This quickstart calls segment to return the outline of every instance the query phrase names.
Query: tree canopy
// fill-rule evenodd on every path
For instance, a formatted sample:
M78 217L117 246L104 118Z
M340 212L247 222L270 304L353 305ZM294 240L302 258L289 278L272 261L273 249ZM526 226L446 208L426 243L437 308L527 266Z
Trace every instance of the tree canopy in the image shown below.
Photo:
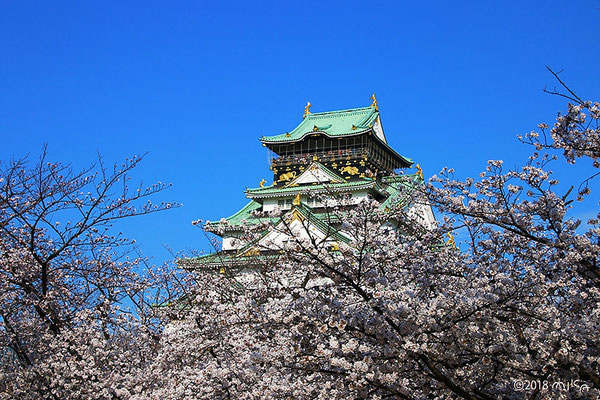
M439 217L435 229L422 229L405 204L384 211L368 200L353 208L333 206L327 212L343 221L344 232L352 239L335 249L321 237L290 235L276 257L252 264L243 280L240 271L192 271L183 282L171 272L145 277L113 251L124 242L104 229L115 219L171 207L167 205L132 208L131 203L162 189L160 185L128 194L115 191L138 159L131 160L107 174L101 166L99 174L73 174L66 168L43 161L28 170L20 161L4 167L0 183L1 271L2 320L0 342L5 351L0 378L0 398L49 398L180 399L339 398L400 399L593 398L600 395L600 213L584 222L573 217L589 195L600 164L600 103L580 100L573 92L567 92L571 102L553 125L520 137L533 150L522 166L508 168L499 160L491 160L478 178L456 179L448 167L412 193L410 204L434 205ZM174 278L186 291L167 306L148 308L147 293L171 293ZM578 162L588 166L589 175L569 174L569 181L558 182L551 169L555 164L568 168ZM138 308L136 313L121 312L120 307L126 297ZM61 212L74 217L69 224L54 217ZM255 237L256 227L247 226L247 241ZM446 240L451 232L459 232L455 240ZM259 230L270 226L267 217Z

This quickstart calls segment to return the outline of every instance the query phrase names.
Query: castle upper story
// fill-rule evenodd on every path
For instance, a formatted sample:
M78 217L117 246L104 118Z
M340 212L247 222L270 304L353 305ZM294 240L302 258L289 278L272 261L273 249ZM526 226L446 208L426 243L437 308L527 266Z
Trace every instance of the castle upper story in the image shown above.
M382 125L376 101L368 107L317 113L309 112L310 102L306 107L302 122L292 131L273 136L264 136L260 139L263 145L269 149L271 163L270 168L273 172L273 186L283 186L300 175L314 162L318 162L349 181L365 178L376 178L390 175L397 169L410 167L413 163L409 158L403 157L388 145Z

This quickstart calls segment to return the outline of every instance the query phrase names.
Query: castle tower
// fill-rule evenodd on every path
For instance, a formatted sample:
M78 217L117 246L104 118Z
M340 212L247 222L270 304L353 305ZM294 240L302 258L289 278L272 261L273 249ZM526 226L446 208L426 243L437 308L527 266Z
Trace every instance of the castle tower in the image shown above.
M259 187L246 189L245 194L250 200L246 206L230 217L206 224L206 229L222 237L222 247L219 252L182 261L186 267L217 268L243 266L251 262L252 258L269 253L270 248L274 249L286 238L278 228L264 233L258 242L248 243L241 239L244 235L244 224L253 225L270 218L256 213L282 210L282 216L270 219L273 227L282 222L288 229L298 229L320 237L334 248L340 242L349 240L341 228L343 221L332 220L328 209L335 205L337 194L344 196L345 207L351 207L366 199L375 199L382 210L398 207L412 207L411 212L418 216L425 228L433 227L434 219L430 206L404 204L404 200L414 188L422 183L423 177L419 167L414 174L398 173L414 164L410 159L402 156L389 146L384 133L375 96L370 107L315 113L311 113L307 104L302 120L298 126L291 131L273 136L263 136L260 140L269 152L273 181L268 186L263 178Z

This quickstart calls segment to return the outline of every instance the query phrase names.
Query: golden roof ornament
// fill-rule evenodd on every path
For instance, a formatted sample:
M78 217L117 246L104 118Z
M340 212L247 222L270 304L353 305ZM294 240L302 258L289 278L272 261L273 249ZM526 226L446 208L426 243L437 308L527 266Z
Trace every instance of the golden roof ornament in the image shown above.
M374 92L370 98L372 101L372 103L370 107L375 107L375 108L378 112L378 107L377 100L375 96L375 94Z
M295 206L299 206L301 203L300 193L297 193L293 201L293 205Z
M417 176L422 180L424 180L423 172L421 166L420 168L420 164L417 164L416 166L417 172Z
M312 114L309 110L311 106L311 103L307 101L307 105L305 106L304 111L303 117L304 119L307 115Z
M263 188L266 182L267 181L263 178L259 183L260 188Z
M448 238L448 242L447 240L446 245L452 246L455 250L457 247L453 234L449 232L448 231L446 235Z

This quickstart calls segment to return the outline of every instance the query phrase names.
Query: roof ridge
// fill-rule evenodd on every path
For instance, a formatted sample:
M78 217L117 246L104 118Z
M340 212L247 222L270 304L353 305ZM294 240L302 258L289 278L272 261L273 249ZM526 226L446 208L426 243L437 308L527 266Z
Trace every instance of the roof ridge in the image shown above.
M254 206L256 205L260 206L260 203L254 200L255 199L250 199L250 201L241 209L234 214L228 217L224 218L223 219L228 222L245 213ZM208 225L217 224L221 223L220 219L219 221L206 221L207 226ZM261 207L256 207L259 208Z
M320 228L322 232L326 234L330 234L338 239L345 242L349 242L349 238L344 235L340 230L333 227L328 222L323 220L317 213L315 213L311 207L301 202L298 206L293 206L290 212L293 212L293 210L297 210L307 218L309 222Z
M259 203L252 200L251 201L247 203L244 207L234 214L232 216L225 218L226 220L231 219L239 215L243 212L247 210L252 204L253 203Z
M364 111L375 108L372 105L367 107L354 108L348 109L336 110L312 113L307 115L306 118L310 118L316 116L332 114L346 113L360 111Z
M307 186L291 186L275 187L273 186L260 188L247 188L245 193L249 193L263 191L263 192L270 189L277 189L278 192L284 190L291 191L295 190L302 191L309 189L313 190L316 189L321 189L321 187L328 188L335 188L342 187L340 188L359 186L365 184L377 183L373 178L360 178L360 180L343 181L338 183L323 183Z

